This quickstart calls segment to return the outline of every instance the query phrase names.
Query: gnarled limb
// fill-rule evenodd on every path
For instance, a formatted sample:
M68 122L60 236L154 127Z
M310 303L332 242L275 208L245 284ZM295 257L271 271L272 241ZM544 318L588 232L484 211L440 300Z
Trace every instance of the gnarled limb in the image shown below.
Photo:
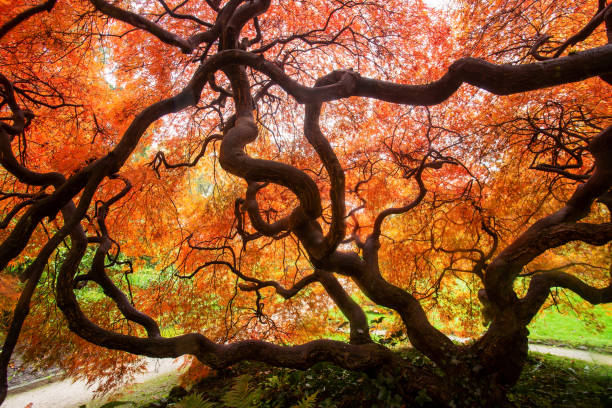
M318 281L319 280L316 274L310 274L301 279L289 288L285 288L279 283L275 281L266 281L250 278L249 280L250 284L244 284L242 283L238 285L241 290L246 291L256 291L266 287L273 287L278 295L279 295L286 299L290 299L310 284Z
M375 219L372 232L367 239L375 243L368 247L370 251L377 251L380 245L379 241L384 220L388 217L392 215L402 214L407 212L419 205L426 195L427 191L422 179L422 173L426 165L426 161L430 153L424 156L414 174L415 180L418 186L419 190L418 194L412 201L401 207L394 207L385 209L378 214ZM364 252L364 256L373 256L373 254Z
M7 22L0 26L0 39L6 35L10 31L17 26L33 16L44 11L50 12L57 2L57 0L48 0L38 5L25 10Z
M82 281L90 280L96 282L103 290L105 295L111 298L115 303L125 318L143 326L146 330L149 337L156 337L160 336L160 330L158 325L152 318L136 309L131 303L127 296L116 286L106 273L105 261L112 244L105 222L110 207L126 195L131 189L131 183L127 179L116 176L112 178L120 178L125 184L124 188L117 194L101 204L97 209L97 219L101 235L99 244L93 259L91 269L88 273L81 275L75 280L75 284Z
M603 8L600 7L594 17L579 31L563 42L563 43L551 50L555 54L551 58L559 58L567 48L577 44L587 39L595 30L598 26L604 23L605 17L612 9L612 3ZM542 38L530 52L532 54L539 60L545 60L550 57L539 56L541 55L537 53L537 49L544 44L546 40L551 37L546 36Z
M350 340L351 344L366 344L372 342L369 333L369 328L366 315L361 307L350 296L344 289L338 280L329 272L322 270L316 270L315 274L318 280L332 299L342 312L345 317L349 320L350 328Z
M200 25L212 28L213 24L206 22L195 16L187 14L177 13L176 10L181 7L185 3L182 3L172 9L168 5L164 0L157 0L162 6L168 15L172 17L177 19L190 20Z
M90 201L100 180L93 178L86 188L77 208L71 201L63 208L63 214L66 220L64 225L43 247L35 259L26 269L24 275L28 280L14 310L12 321L0 354L0 405L4 400L8 389L7 370L10 359L16 345L24 322L29 312L31 299L50 256L70 232L73 242L84 242L86 247L87 241L84 231L80 225L80 221L86 212Z
M278 346L262 341L243 341L226 345L216 344L200 334L193 333L171 338L156 337L142 338L110 332L94 324L83 314L73 293L73 276L85 249L86 242L75 242L60 271L57 282L58 305L62 310L68 321L70 329L85 339L100 346L158 358L169 357L176 357L186 354L195 355L201 362L216 368L222 368L243 360L263 361L269 364L285 367L305 369L320 361L329 361L348 369L368 369L377 368L391 363L394 359L393 354L382 346L374 344L358 345L349 345L342 342L327 340L317 340L298 346Z
M34 116L33 113L27 110L20 108L15 97L15 89L11 81L4 75L0 74L0 84L4 88L0 94L2 101L2 105L6 104L12 113L12 117L8 120L13 120L13 125L9 125L3 121L0 121L0 130L9 135L9 142L12 141L14 136L24 131L29 125Z
M261 183L249 182L246 193L246 199L244 203L244 207L246 210L251 224L259 234L272 237L291 229L292 220L296 218L300 212L301 208L295 209L291 215L282 218L272 223L268 223L262 218L257 200L257 192L266 186L266 183Z
M335 71L321 79L311 88L296 81L274 62L244 50L263 35L256 18L270 7L270 0L236 0L207 2L219 15L209 30L184 39L139 15L119 8L104 0L91 0L104 14L139 27L167 43L190 53L205 42L200 64L188 85L178 95L153 104L137 115L111 152L70 176L31 173L16 160L11 151L11 138L27 127L30 117L12 105L10 86L5 86L4 98L13 116L3 119L0 152L8 171L29 185L53 185L55 191L31 204L0 248L0 265L5 265L23 250L40 220L71 206L81 191L78 210L65 216L64 228L52 238L33 264L42 268L61 237L71 233L73 245L60 270L57 286L58 302L74 332L97 345L153 356L175 356L190 352L211 366L221 367L243 359L258 359L281 366L303 368L323 359L350 368L377 368L392 361L387 350L374 346L343 345L336 342L320 341L294 347L281 347L262 342L240 342L229 345L218 344L196 333L169 339L162 338L155 323L135 314L126 300L104 273L104 262L112 244L103 221L110 202L100 206L98 216L101 236L88 240L79 226L102 179L119 171L133 153L143 134L156 119L197 104L206 82L219 95L213 104L225 124L221 107L227 98L234 98L235 115L229 119L221 144L221 167L247 182L246 200L236 199L235 210L243 243L266 236L295 235L315 269L324 270L301 280L292 288L285 288L276 282L251 278L237 267L235 253L229 262L220 257L199 266L194 273L214 265L226 267L247 283L239 286L246 291L270 286L283 296L291 296L317 278L351 321L351 340L366 343L367 323L363 314L332 274L348 275L372 301L397 311L405 323L407 334L414 346L429 357L453 379L472 374L472 361L485 362L479 382L507 386L512 384L526 353L526 331L511 284L525 265L541 252L575 239L599 245L610 241L610 223L595 225L577 222L589 212L594 200L604 198L612 179L610 128L592 140L590 148L597 165L584 184L577 189L565 208L537 223L498 256L482 275L483 269L496 250L498 237L485 223L482 228L495 240L491 251L474 250L475 273L485 279L485 294L495 310L488 335L471 347L456 346L430 323L417 298L385 280L379 256L381 231L386 217L411 210L423 201L426 191L421 176L425 168L457 163L438 154L433 164L425 161L434 154L432 148L416 170L395 162L403 174L416 177L419 190L416 198L407 205L382 211L374 221L373 232L363 243L353 234L362 252L342 252L337 249L346 234L344 170L319 126L321 103L356 95L401 104L428 105L448 100L464 82L503 96L612 73L612 49L610 45L544 62L520 65L497 65L473 58L458 59L439 80L423 85L402 85L363 77L348 71ZM315 180L294 166L248 156L245 149L257 139L260 124L253 118L258 102L273 84L278 85L301 103L307 103L304 134L316 151L329 176L331 187L332 217L328 234L324 234L318 219L322 214L321 194ZM126 316L148 328L149 338L121 335L98 327L82 313L72 290L76 279L97 279ZM256 193L267 182L289 188L301 202L289 215L273 223L265 222L259 211ZM570 286L594 300L598 295L566 275L537 278L524 308L531 310L544 295L548 284ZM73 278L89 242L99 244L90 276ZM258 84L262 90L253 98L248 66L268 77ZM188 167L196 163L205 152L205 146L193 162L169 165L162 154L154 158L153 166ZM231 82L231 91L215 86L214 74L221 69ZM254 21L257 36L254 41L240 36L247 22ZM241 217L245 209L257 233L247 234ZM508 371L499 349L511 353ZM181 16L160 1L169 14L183 20L189 16ZM219 53L207 57L214 43L219 45ZM574 157L573 167L582 165L579 155ZM232 235L220 249L231 248Z
M252 118L245 116L238 116L235 125L224 136L220 151L219 161L224 170L252 182L262 182L270 181L288 188L297 195L305 212L309 217L316 218L320 215L322 211L319 191L315 183L307 174L292 166L270 160L256 159L249 157L244 151L244 147L256 139L258 130Z
M120 8L103 0L90 0L96 9L108 16L149 32L163 42L180 48L184 53L188 54L192 53L197 46L203 43L212 43L219 37L219 27L216 23L209 30L195 34L186 39L179 36L165 29L156 23L145 18L138 14Z
M0 157L15 172L29 178L33 177L36 183L42 185L53 184L56 189L51 195L33 204L19 220L11 233L0 246L0 269L4 268L9 261L15 257L23 250L34 230L42 218L47 217L53 218L71 199L79 193L84 186L101 176L116 174L130 156L144 132L153 122L170 113L178 112L189 106L197 104L209 73L208 65L204 64L197 69L191 80L183 90L176 95L153 104L148 107L135 117L117 145L108 154L88 165L67 179L59 173L49 173L42 175L32 174L18 166L15 158L10 153L10 139L0 131L0 150L4 151Z
M184 167L194 167L204 155L207 147L210 142L214 142L222 139L222 135L214 134L209 136L205 139L203 143L200 151L190 162L172 163L168 163L163 152L158 152L153 159L149 164L157 174L159 177L159 167L163 164L166 169L172 169Z
M575 293L592 304L608 303L612 302L612 283L603 288L597 288L587 284L577 277L562 271L549 271L535 274L531 279L527 294L520 301L521 317L527 325L539 310L546 300L552 287L558 287L568 289Z
M454 94L462 83L469 84L497 95L510 95L578 81L612 72L612 43L572 55L536 63L515 65L505 64L498 65L474 58L462 58L453 63L449 68L447 73L438 80L425 85L407 85L367 78L357 75L344 75L336 84L310 88L303 85L289 77L278 66L256 54L235 49L221 51L207 60L215 70L229 63L243 64L259 71L271 78L275 83L301 103L318 103L353 96L362 96L399 104L425 106L441 103Z
M612 239L609 235L612 231L609 224L592 225L573 222L586 216L595 200L608 191L612 183L612 125L592 139L589 148L595 159L596 167L590 178L583 184L578 187L565 206L556 212L536 222L510 245L505 248L492 262L486 270L485 281L485 289L490 300L498 305L499 309L516 301L516 296L512 289L512 283L524 266L534 258L546 250L574 240L579 240L596 245L602 245Z
M12 354L16 345L24 322L30 310L30 305L31 299L38 284L46 263L39 263L36 266L35 272L30 273L30 278L19 297L18 301L14 309L12 318L9 329L4 340L0 354L0 405L5 401L8 389L8 368Z
M589 148L595 159L595 170L586 182L578 186L564 207L552 214L537 221L495 257L487 268L484 277L485 289L479 292L479 297L489 302L488 310L492 315L492 321L487 333L470 347L483 363L483 373L492 373L500 384L514 384L520 374L527 351L527 324L546 299L550 287L555 285L568 286L595 300L599 296L606 299L608 289L599 290L592 288L568 274L552 272L534 276L527 297L522 300L518 299L512 287L514 281L519 275L523 267L548 249L573 241L580 241L595 245L603 245L612 240L612 223L592 224L575 222L586 216L595 200L606 193L612 184L612 125L591 140ZM501 358L500 349L514 350Z
M304 134L309 143L312 145L324 165L329 177L330 183L330 193L332 216L330 227L328 232L325 237L325 246L322 251L323 256L334 251L344 238L346 233L346 228L345 215L346 211L345 198L345 178L344 171L338 159L329 142L323 135L319 124L322 105L321 103L306 104L304 124ZM346 75L352 75L352 72L343 72L337 71L321 78L315 83L315 87L319 87L336 83L342 81L342 77Z

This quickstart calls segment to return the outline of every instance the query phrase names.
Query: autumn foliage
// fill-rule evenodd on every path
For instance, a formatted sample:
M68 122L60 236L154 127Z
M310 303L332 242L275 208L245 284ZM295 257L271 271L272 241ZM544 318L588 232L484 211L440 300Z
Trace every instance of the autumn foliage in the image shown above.
M165 357L190 355L205 367L220 368L248 359L285 367L306 368L322 360L355 370L412 369L414 381L405 385L407 399L425 391L436 404L475 406L508 405L505 393L517 380L527 356L527 325L540 310L571 292L593 305L612 301L611 271L612 211L612 6L605 1L499 1L457 0L442 8L421 1L267 0L106 1L102 0L0 1L0 282L0 402L6 394L6 368L16 348L25 360L60 365L75 376L108 378L102 389L114 386L143 367L136 356ZM378 340L403 337L438 366L436 371L414 369ZM447 335L473 338L468 344L456 345Z

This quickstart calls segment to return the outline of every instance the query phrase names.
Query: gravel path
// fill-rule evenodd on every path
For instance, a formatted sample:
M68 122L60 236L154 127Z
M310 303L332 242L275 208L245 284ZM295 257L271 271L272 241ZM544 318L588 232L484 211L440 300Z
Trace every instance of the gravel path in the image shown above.
M535 344L529 344L529 350L531 351L544 354L549 354L557 356L589 362L601 365L612 365L612 355L603 354L582 350L567 348L563 348L551 346Z
M93 394L84 382L72 382L71 379L52 383L22 392L10 392L2 408L76 408L91 401ZM553 355L605 365L612 365L612 355L600 354L582 350L530 344L529 349L534 352ZM142 382L179 369L182 361L171 359L149 359L149 371L135 378L134 383ZM31 402L32 406L28 407Z
M55 382L22 392L9 392L8 396L1 408L76 408L91 401L93 397L93 393L85 382L79 381L74 382L67 378L66 380ZM148 359L148 372L135 376L133 383L137 383L146 381L167 373L178 370L181 364L181 359ZM30 407L27 406L32 403Z

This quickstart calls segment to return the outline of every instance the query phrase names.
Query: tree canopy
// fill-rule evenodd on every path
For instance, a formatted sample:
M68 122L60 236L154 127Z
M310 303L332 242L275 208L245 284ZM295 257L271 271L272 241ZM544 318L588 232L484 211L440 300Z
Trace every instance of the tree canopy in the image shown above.
M0 1L0 287L0 330L4 341L0 358L0 403L7 391L7 366L16 346L26 356L43 358L84 376L133 372L139 368L136 358L121 352L154 357L194 356L201 364L219 369L243 360L256 360L280 367L306 368L325 360L349 369L375 371L396 367L413 371L406 396L425 391L436 404L475 406L510 405L504 394L517 380L527 356L527 326L541 308L568 292L592 304L612 302L612 125L612 5L606 1L500 0L455 0L444 7L417 0L307 0L293 1L249 0L47 0ZM386 329L404 337L437 366L436 371L410 366L372 336L383 319ZM449 330L475 340L460 346L448 337ZM381 314L379 319L367 319L367 310Z

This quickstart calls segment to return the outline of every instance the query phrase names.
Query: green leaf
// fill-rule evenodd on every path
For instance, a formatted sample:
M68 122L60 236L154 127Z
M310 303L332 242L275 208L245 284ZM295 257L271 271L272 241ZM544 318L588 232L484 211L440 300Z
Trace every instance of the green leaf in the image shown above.
M218 405L213 402L208 401L203 399L203 398L200 394L194 393L195 394L190 394L186 396L180 401L173 406L176 408L214 408Z
M129 405L127 404L133 405L137 405L132 401L111 401L113 402L109 402L101 406L100 408L112 408L124 405Z
M261 389L251 389L249 382L253 378L249 375L242 375L236 379L231 389L221 398L224 405L230 408L251 408L256 407L259 405L261 398Z
M314 408L316 403L318 391L306 396L295 405L294 405L290 408Z

